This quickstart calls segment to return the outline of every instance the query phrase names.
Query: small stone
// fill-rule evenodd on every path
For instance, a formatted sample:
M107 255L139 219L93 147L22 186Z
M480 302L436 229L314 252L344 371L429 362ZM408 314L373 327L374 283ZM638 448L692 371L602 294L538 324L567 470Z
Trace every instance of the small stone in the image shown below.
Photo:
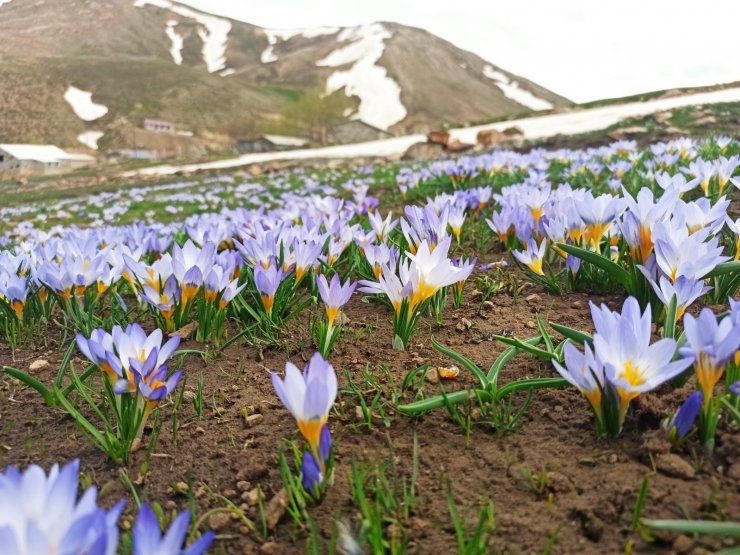
M536 327L537 327L535 322L531 320L530 320L526 322L525 327L529 329L536 329Z
M246 503L250 507L258 504L260 496L260 491L256 487L251 490L243 493L241 497Z
M527 302L540 302L541 298L538 294L534 293L527 296L523 299Z
M236 497L237 493L235 490L231 489L227 489L222 492L222 493L224 497L232 499Z
M735 462L728 468L727 473L727 477L740 482L740 462Z
M220 530L226 527L231 522L231 517L229 513L217 513L210 516L208 520L210 528L214 530Z
M44 359L37 359L30 364L29 369L29 370L33 371L37 371L48 367L50 366L50 362Z
M493 302L487 300L482 303L482 307L484 308L491 309L495 308L495 306Z
M361 406L355 406L354 413L355 411L355 418L359 421L363 421L364 419L364 414L363 410Z
M274 529L286 510L288 505L288 492L283 488L270 500L265 508L265 514L267 525L270 530Z
M267 555L271 555L277 553L278 547L277 542L267 542L263 544L260 548L260 553Z
M679 554L685 554L691 552L695 545L695 541L689 537L683 534L676 537L672 545L673 549Z
M547 472L547 482L551 490L555 493L565 493L570 492L573 488L573 483L568 476L556 471Z
M181 482L177 482L172 489L176 492L174 493L187 494L188 490L190 489L187 483L180 481Z
M610 464L614 464L618 462L618 455L614 453L612 453L608 455L607 460Z
M666 475L679 478L689 479L693 478L695 474L695 470L693 466L678 455L671 453L663 454L656 457L656 464L657 470Z
M240 491L248 491L251 487L251 486L250 482L243 480L239 480L236 485L237 489Z
M195 428L196 433L205 434L206 432L204 428L200 426L199 426Z
M439 380L439 376L436 367L432 367L427 370L425 377L426 381L430 383L431 384L437 384Z
M255 426L260 423L264 420L264 415L257 413L256 414L252 414L245 417L245 422L247 427L251 427Z
M165 504L165 508L169 510L176 510L177 508L177 504L172 500L168 500Z
M184 399L188 401L193 401L196 397L196 393L190 390L185 390L183 394Z
M187 340L191 338L195 332L198 326L198 322L196 320L185 325L181 328L169 334L172 338L174 336L179 337L183 340Z

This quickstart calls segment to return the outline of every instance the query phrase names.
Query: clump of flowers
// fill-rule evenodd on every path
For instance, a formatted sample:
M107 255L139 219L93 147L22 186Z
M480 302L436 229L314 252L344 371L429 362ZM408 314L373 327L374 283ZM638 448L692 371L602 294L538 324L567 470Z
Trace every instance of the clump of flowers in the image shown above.
M473 262L461 263L457 267L448 256L451 239L448 235L435 246L431 246L427 239L422 240L414 251L406 253L406 259L401 259L395 264L383 265L377 282L366 280L360 281L361 291L372 294L384 294L394 309L394 335L393 348L400 350L405 349L426 302L442 289L458 283L468 278L474 267Z
M107 511L97 506L97 489L90 486L78 500L79 460L75 460L60 468L56 463L47 475L41 467L33 465L22 472L13 465L0 474L0 524L0 545L5 555L38 555L43 554L76 555L81 554L114 555L118 552L120 535L117 523L126 502L122 500ZM144 504L140 508L132 534L133 554L138 555L203 555L213 541L214 533L209 531L188 547L183 547L191 513L183 511L174 521L163 537L157 520L151 508Z
M643 393L650 391L684 371L692 363L685 359L673 360L676 353L676 340L664 337L651 345L651 315L649 307L642 314L636 298L630 297L625 302L621 312L611 311L604 305L597 307L591 302L591 312L596 332L593 337L593 350L587 343L582 353L571 342L564 346L564 366L554 361L555 368L562 377L580 390L591 406L595 416L598 434L616 437L621 431L631 401Z
M119 326L114 327L111 334L101 329L94 330L88 339L78 333L76 337L78 347L83 354L105 374L104 387L106 404L109 411L109 421L105 421L106 433L95 433L95 428L78 413L74 416L83 423L83 428L89 432L95 442L115 460L126 461L135 441L140 439L148 417L161 401L174 391L182 377L182 370L170 372L167 362L179 345L180 338L175 336L162 345L162 331L158 329L147 336L140 325L133 323L124 330Z
M333 366L324 359L319 353L315 353L303 372L290 362L286 363L284 380L273 372L272 379L276 394L295 419L299 430L308 444L308 448L301 457L301 481L307 494L315 499L319 499L322 495L326 485L330 480L332 469L332 444L331 435L327 424L329 412L337 396L337 378Z

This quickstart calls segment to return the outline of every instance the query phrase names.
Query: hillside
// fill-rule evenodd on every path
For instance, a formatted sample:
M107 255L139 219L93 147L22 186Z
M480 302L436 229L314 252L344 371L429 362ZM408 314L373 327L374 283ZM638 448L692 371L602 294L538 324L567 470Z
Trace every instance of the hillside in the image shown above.
M425 131L451 121L474 121L567 106L569 101L422 30L391 23L376 23L359 27L292 30L267 30L246 23L205 14L167 0L12 0L0 4L0 104L4 110L0 123L0 142L51 142L66 147L81 146L77 138L83 133L100 132L100 149L131 148L134 135L144 118L163 118L193 132L211 149L226 149L235 138L249 136L275 122L308 90L348 95L352 98L340 121L357 120L390 134ZM77 105L64 99L72 87L79 90ZM97 105L88 118L79 115ZM85 100L84 91L93 95Z

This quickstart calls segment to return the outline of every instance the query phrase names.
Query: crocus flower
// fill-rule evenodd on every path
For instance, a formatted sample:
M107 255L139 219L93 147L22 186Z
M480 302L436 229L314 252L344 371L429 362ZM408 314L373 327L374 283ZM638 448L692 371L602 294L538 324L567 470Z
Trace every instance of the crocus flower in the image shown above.
M740 329L732 317L725 317L719 323L710 308L704 308L697 319L687 313L683 320L686 337L686 345L680 349L680 353L688 359L689 363L693 362L699 387L704 396L704 408L708 406L712 398L714 388L720 379L728 363L740 347Z
M118 547L119 534L117 524L125 502L120 502L107 512L96 505L96 488L91 487L77 500L79 460L75 460L60 468L58 464L53 466L48 475L38 466L32 465L23 472L12 466L7 468L0 476L0 548L5 555L44 555L49 554L70 555L87 554L114 555Z
M547 245L547 241L543 239L538 246L537 242L533 239L530 239L527 244L527 247L525 251L512 251L513 256L520 262L525 265L534 273L541 276L545 276L543 269L543 263L546 252Z
M338 274L335 274L329 283L324 275L320 275L317 279L317 284L320 295L325 307L329 327L333 326L335 320L341 312L341 307L345 305L350 299L358 283L352 283L348 280L343 285L340 280Z
M377 239L381 243L385 243L391 231L398 226L398 220L393 220L392 215L390 211L384 220L379 212L368 212L368 219Z
M190 511L183 511L177 516L163 536L160 530L160 525L154 512L148 504L141 504L133 529L133 555L203 555L216 537L214 532L210 531L206 533L188 547L184 548L183 544L186 538L190 517Z
M689 396L679 408L667 425L668 435L672 442L678 442L684 438L690 431L698 415L702 405L702 394L699 390Z
M737 381L730 385L729 389L732 394L738 396L740 396L740 381Z
M572 343L568 342L565 346L563 352L565 366L560 365L557 361L553 361L553 365L560 375L579 390L588 401L598 420L602 419L602 392L605 386L603 367L595 358L591 349L588 345L584 346L584 353L580 352Z
M265 312L270 316L274 305L274 298L278 288L286 275L281 268L279 268L274 264L272 264L266 269L261 266L256 266L254 270L254 278L256 289L260 293Z
M305 491L313 497L318 498L320 493L320 488L323 482L324 477L319 464L314 455L309 451L304 451L301 467L301 482Z
M598 308L591 303L592 315L596 332L593 338L595 356L604 367L604 372L608 381L615 386L620 402L619 406L620 424L624 418L630 401L643 393L651 390L676 376L689 366L691 362L684 359L672 361L676 351L676 341L670 338L665 338L651 344L651 315L649 305L641 315L639 305L635 297L629 297L625 302L621 313L611 311L605 306Z
M318 457L322 429L327 421L329 411L337 395L337 378L333 367L319 353L315 353L302 373L290 362L286 363L284 380L278 377L277 373L272 373L272 379L275 390L281 401L294 417L303 436L308 442L312 452Z
M472 273L475 264L467 263L456 267L447 256L451 240L449 236L437 245L432 253L426 240L422 241L416 254L406 254L412 262L411 271L413 289L411 304L417 306L426 299L430 298L441 289L465 279Z

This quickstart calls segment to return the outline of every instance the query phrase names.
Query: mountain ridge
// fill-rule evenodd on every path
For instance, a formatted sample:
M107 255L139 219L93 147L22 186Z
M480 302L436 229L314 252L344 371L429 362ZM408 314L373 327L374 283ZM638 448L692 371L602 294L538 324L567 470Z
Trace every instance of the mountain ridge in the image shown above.
M349 107L338 123L359 121L389 134L425 131L452 122L533 112L531 106L560 108L570 105L570 101L421 29L385 21L356 27L312 29L265 29L245 22L208 14L169 0L14 0L0 5L0 69L6 77L0 83L0 99L6 116L0 124L0 140L7 142L52 142L65 146L82 146L78 139L83 133L102 132L101 149L131 147L132 137L144 118L164 118L194 132L209 148L225 148L236 138L252 135L284 116L285 110L308 90L349 96ZM64 97L70 86L92 94L92 101L108 108L104 116L88 121L81 120Z

